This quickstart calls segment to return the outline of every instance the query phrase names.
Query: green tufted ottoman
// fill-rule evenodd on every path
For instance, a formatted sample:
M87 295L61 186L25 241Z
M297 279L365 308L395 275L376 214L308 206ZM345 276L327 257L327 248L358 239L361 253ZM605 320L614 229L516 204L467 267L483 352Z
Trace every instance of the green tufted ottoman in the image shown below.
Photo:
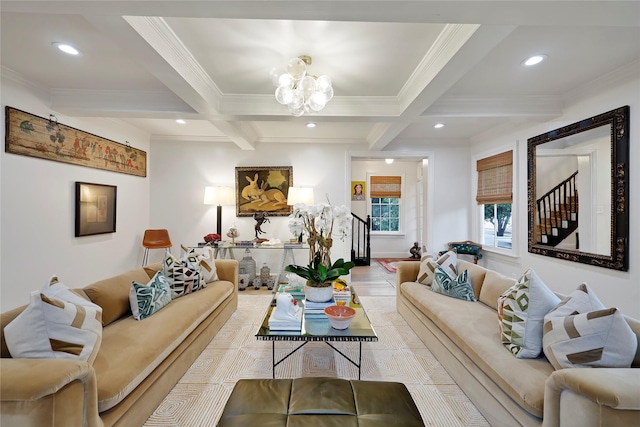
M249 426L270 427L391 427L395 426L402 427L424 426L421 416L412 398L405 385L400 383L314 377L295 379L245 379L237 382L226 404L222 415L218 423L218 427L245 427Z

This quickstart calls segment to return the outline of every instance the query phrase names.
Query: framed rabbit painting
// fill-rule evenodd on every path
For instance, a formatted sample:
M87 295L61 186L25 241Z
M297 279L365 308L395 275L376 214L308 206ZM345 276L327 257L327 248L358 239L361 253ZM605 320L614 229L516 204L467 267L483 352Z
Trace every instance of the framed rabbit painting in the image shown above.
M289 216L292 212L292 207L287 204L288 189L293 186L293 175L291 166L279 166L275 167L236 167L236 216L241 217L253 216L259 212L266 212L268 216Z

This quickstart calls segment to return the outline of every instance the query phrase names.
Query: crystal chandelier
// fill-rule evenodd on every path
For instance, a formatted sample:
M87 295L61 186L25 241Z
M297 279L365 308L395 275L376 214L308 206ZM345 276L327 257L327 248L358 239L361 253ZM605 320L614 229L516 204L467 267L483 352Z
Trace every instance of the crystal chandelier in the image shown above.
M333 97L333 90L331 80L328 76L324 75L317 77L307 73L307 66L311 65L313 59L309 56L304 55L297 58L291 59L287 66L287 72L278 76L278 86L275 92L275 98L281 104L287 106L291 114L298 117L311 111L317 112L322 110L325 106Z

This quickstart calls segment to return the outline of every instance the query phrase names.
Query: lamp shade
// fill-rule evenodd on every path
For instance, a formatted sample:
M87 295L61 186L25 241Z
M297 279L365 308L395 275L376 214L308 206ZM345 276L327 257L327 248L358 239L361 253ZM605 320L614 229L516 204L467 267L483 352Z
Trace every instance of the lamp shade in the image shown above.
M204 199L203 203L207 205L230 205L235 204L234 190L230 187L216 186L207 186L205 188Z
M314 203L313 188L307 187L289 187L288 191L287 204L290 205L301 204L311 205Z

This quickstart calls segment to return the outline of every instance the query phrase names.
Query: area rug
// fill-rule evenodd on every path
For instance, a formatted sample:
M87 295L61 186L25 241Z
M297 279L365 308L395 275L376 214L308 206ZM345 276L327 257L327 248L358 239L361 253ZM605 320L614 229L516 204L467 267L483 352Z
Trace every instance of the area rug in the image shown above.
M385 259L379 258L374 260L383 267L386 271L390 273L394 273L397 271L397 267L396 263L399 261L419 261L419 260L407 258L405 259L400 258L398 259Z
M255 335L272 295L259 295L239 294L239 307L169 394L145 423L145 427L216 426L225 404L238 378L271 378L271 342L256 340ZM396 311L394 297L360 296L361 301L379 338L378 342L362 343L362 380L394 381L404 383L413 397L427 426L490 426L484 418ZM276 378L286 378L321 376L357 379L357 369L324 343L309 343L294 355L276 367ZM353 358L357 356L357 343L333 343L342 351ZM296 343L276 342L276 357L281 356Z

